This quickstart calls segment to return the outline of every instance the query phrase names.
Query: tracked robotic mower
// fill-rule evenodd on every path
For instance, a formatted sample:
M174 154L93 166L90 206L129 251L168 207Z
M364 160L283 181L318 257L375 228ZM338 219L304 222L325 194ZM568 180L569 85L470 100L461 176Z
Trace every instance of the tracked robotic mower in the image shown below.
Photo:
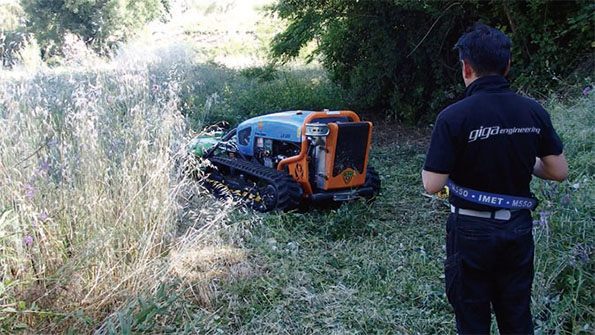
M299 110L274 113L253 118L245 121L223 136L201 136L193 141L190 148L196 156L209 161L212 165L205 170L205 185L217 195L229 194L246 202L250 207L263 212L274 210L290 210L313 203L335 204L361 197L371 198L380 192L380 179L376 171L368 163L372 126L372 122L362 122L356 113L349 111L303 111Z

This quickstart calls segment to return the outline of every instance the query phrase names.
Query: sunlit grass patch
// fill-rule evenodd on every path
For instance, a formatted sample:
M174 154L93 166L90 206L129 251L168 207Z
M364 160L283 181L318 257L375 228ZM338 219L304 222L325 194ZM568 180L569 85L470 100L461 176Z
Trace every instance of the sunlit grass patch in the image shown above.
M228 221L229 205L216 203L204 197L195 180L186 175L184 165L189 159L185 146L192 134L180 110L182 96L178 71L180 64L161 63L158 57L141 63L125 58L120 63L98 64L98 69L60 69L20 74L0 83L0 196L0 304L2 309L0 324L8 333L23 328L44 332L61 332L68 328L82 330L93 328L107 313L120 308L137 294L153 292L170 277L177 261L170 253L179 255L192 246L214 247L214 237ZM193 287L205 290L198 302L206 305L210 296L208 289L215 277L207 276L203 282L193 283ZM227 259L235 261L216 266L221 269L235 265L238 257L231 253ZM198 257L195 261L209 263L209 259ZM217 216L203 211L217 209ZM157 75L164 79L157 83Z

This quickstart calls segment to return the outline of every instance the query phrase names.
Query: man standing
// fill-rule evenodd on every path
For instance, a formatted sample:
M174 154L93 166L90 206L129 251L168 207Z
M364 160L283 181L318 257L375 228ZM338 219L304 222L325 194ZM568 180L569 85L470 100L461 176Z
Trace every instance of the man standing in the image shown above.
M563 145L552 126L548 113L536 102L509 91L509 82L505 79L510 67L510 40L505 34L489 26L477 24L461 37L455 46L462 64L462 74L466 87L465 98L443 110L437 117L422 174L424 188L431 194L439 192L445 185L449 185L451 210L447 223L447 258L445 262L446 295L455 312L457 329L460 334L490 334L491 306L494 310L500 334L533 334L530 304L533 275L533 243L531 210L537 205L529 186L532 174L540 178L559 181L566 179L568 171L567 161L562 153Z

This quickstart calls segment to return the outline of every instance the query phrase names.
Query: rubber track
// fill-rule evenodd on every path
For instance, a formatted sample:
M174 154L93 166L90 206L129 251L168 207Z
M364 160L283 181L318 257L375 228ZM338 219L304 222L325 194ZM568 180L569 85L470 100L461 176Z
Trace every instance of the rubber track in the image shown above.
M301 201L302 190L300 185L286 172L277 170L247 161L229 157L222 157L217 156L208 158L217 167L223 166L235 169L254 178L265 181L265 182L274 186L277 191L277 202L275 208L258 209L264 211L268 211L276 209L285 210L289 210L297 208Z
M364 186L368 187L372 187L374 191L374 196L379 194L381 187L381 181L379 175L376 171L373 166L368 166L367 169L365 181Z

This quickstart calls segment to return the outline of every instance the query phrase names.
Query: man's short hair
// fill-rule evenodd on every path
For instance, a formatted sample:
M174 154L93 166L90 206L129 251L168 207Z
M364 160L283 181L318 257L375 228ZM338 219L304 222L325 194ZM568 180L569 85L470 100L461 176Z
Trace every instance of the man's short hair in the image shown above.
M510 49L511 45L511 40L503 33L496 29L481 23L477 23L468 29L466 33L461 36L454 48L459 50L459 59L469 62L475 72L479 76L498 74L503 75L506 71L511 55Z

